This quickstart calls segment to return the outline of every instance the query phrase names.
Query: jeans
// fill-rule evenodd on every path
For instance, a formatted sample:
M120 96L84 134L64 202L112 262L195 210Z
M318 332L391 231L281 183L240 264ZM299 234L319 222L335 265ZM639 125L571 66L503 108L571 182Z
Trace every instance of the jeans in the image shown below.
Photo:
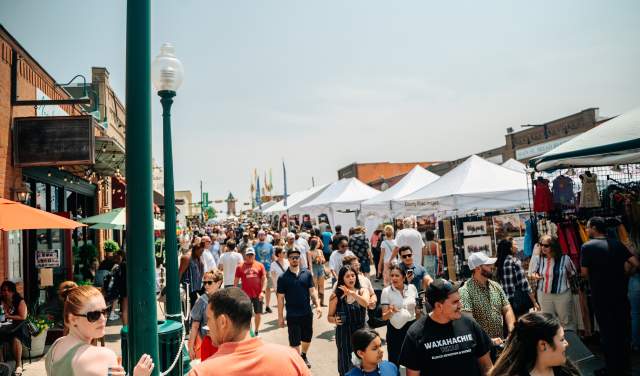
M628 296L631 308L632 345L635 348L640 348L640 274L636 273L629 279L628 292Z

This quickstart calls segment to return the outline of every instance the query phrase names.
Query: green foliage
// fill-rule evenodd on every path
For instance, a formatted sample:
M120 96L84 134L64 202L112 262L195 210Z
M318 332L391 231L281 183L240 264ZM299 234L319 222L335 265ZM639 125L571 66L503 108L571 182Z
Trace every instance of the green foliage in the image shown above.
M45 305L36 303L29 309L28 314L26 320L34 326L37 330L37 335L44 330L45 330L55 325L55 318L53 314L46 309Z
M118 244L113 240L110 239L105 241L103 247L105 252L115 252L120 250L120 248Z

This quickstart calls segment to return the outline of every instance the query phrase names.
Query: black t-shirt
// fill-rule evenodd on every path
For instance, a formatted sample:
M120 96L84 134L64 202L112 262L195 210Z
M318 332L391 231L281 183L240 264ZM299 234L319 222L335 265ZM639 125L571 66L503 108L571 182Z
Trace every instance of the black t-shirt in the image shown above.
M298 276L288 269L278 278L277 285L277 293L285 295L285 305L287 317L304 317L312 314L310 303L310 294L309 289L314 287L313 277L308 269L300 269Z
M477 359L489 352L491 343L490 338L473 319L464 316L460 319L444 324L440 324L432 320L430 316L424 316L411 325L404 340L400 356L400 364L412 370L419 370L423 376L440 375L446 376L455 375L480 375L480 368Z
M581 266L589 268L589 280L594 300L598 305L614 305L622 300L626 300L628 281L624 269L624 263L633 256L624 245L615 239L597 239L593 239L582 245L581 252Z

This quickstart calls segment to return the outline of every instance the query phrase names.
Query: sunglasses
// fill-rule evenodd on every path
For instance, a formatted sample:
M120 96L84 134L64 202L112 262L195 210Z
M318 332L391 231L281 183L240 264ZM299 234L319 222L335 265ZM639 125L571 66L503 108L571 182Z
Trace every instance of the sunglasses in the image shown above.
M94 311L87 312L86 314L74 314L74 316L84 317L86 318L88 322L92 323L98 321L103 314L106 319L110 308L106 308L106 309Z
M540 246L543 247L550 247L551 245L550 244L546 244L540 243Z
M412 254L403 254L405 255L401 255L401 256L403 259L412 257Z
M203 285L212 285L216 283L218 283L222 280L215 281L210 280L206 281L203 281Z
M300 256L289 256L288 258L292 260L299 260L300 258Z

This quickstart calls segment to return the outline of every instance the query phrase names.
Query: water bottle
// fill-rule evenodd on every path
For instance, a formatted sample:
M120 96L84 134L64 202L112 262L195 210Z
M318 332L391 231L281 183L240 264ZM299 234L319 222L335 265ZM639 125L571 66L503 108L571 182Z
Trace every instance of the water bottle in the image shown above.
M2 305L1 303L0 305L0 322L5 322L6 320L6 318L3 306Z

